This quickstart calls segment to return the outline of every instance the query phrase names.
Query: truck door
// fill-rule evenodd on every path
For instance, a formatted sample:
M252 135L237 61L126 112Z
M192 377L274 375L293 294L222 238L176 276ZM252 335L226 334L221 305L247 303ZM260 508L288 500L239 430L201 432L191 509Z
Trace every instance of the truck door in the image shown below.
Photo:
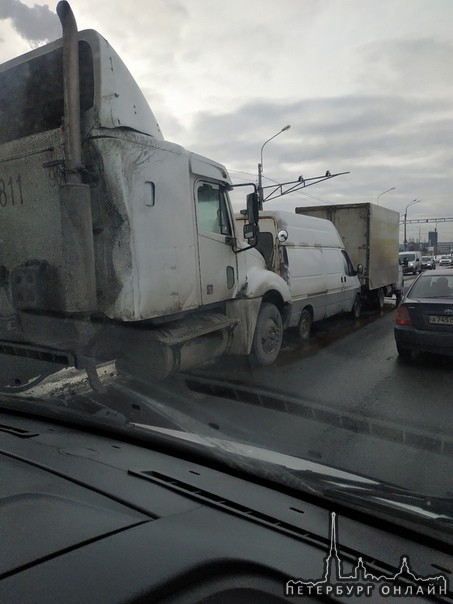
M213 182L197 181L195 188L196 213L197 217L199 255L202 301L203 305L230 299L233 294L237 280L237 259L232 247L232 243L234 235L229 203L226 191L219 185Z

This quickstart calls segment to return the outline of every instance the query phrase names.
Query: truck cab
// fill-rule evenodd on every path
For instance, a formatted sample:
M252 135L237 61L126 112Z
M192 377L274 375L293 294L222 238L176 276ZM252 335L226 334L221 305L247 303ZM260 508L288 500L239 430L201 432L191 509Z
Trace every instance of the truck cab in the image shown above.
M102 36L93 30L78 32L68 2L60 2L57 8L63 28L63 38L32 51L0 66L0 109L3 115L0 128L0 179L5 185L0 200L2 219L0 224L1 256L0 340L12 342L9 352L19 354L18 344L27 347L27 354L58 356L54 352L71 351L65 358L80 365L105 356L152 357L154 366L164 359L157 373L164 375L225 353L250 354L267 335L257 331L262 304L272 304L280 317L291 300L287 282L266 268L263 258L238 237L228 193L232 185L226 168L218 162L191 152L165 139L148 103L121 59ZM271 362L277 358L281 337L270 354L264 361Z

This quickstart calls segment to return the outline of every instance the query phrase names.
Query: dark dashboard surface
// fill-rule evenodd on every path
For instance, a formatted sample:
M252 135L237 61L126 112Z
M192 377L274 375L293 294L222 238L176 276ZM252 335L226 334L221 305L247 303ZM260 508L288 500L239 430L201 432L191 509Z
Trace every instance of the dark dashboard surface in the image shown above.
M299 600L285 595L285 583L291 579L316 580L322 576L331 543L330 520L333 510L234 475L137 444L59 424L5 413L0 415L0 602L17 603L74 602L274 602ZM339 555L345 572L351 572L361 556L366 567L378 575L397 573L403 555L408 557L413 571L424 577L442 573L448 578L453 571L452 558L445 552L354 518L354 514L338 513L337 518ZM401 585L410 585L411 577L400 577ZM381 601L376 593L372 599L356 601ZM300 601L311 601L306 595Z

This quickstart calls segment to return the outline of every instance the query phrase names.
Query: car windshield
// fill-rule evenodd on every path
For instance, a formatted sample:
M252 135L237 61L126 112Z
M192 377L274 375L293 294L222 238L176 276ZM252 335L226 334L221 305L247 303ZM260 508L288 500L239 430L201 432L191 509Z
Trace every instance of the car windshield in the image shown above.
M48 435L56 424L165 451L183 459L197 454L208 465L321 501L325 509L350 509L408 527L411 531L453 544L452 330L448 313L441 320L442 347L408 349L395 345L395 318L409 288L411 298L453 299L453 267L421 267L452 248L451 175L453 3L437 0L298 2L230 3L190 1L138 3L89 3L83 0L72 6L79 29L73 32L67 2L59 3L60 18L46 3L7 3L0 16L0 426ZM82 441L67 448L96 457Z

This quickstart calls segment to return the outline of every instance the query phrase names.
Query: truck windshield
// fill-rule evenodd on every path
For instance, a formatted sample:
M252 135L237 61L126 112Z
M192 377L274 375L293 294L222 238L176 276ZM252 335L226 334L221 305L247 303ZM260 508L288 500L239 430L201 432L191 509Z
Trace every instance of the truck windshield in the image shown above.
M27 136L61 127L64 109L63 102L63 88L62 47L53 51L19 64L15 67L0 74L0 144ZM93 60L90 46L82 40L79 44L80 99L82 113L93 106L94 90Z

